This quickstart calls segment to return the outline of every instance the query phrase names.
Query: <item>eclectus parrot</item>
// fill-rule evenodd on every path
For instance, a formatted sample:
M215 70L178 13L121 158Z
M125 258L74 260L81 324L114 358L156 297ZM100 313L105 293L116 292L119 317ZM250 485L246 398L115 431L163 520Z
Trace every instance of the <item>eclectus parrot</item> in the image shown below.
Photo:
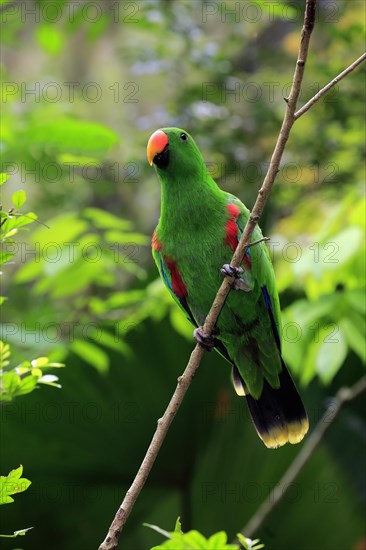
M241 267L236 269L229 264L250 213L237 197L221 190L210 176L198 147L188 133L178 128L162 128L153 133L147 145L147 155L150 165L154 164L162 189L161 216L152 238L153 255L162 279L176 302L196 328L194 334L198 343L207 349L214 348L232 365L232 381L237 394L246 397L252 419L259 436L267 447L276 448L288 442L294 444L300 442L308 430L308 418L300 397L281 356L281 330L279 301L272 264L265 244L261 242L247 249ZM209 337L203 333L202 326L222 281L222 274L235 277L234 283L216 323L214 335ZM252 242L262 238L261 230L257 226L252 236Z

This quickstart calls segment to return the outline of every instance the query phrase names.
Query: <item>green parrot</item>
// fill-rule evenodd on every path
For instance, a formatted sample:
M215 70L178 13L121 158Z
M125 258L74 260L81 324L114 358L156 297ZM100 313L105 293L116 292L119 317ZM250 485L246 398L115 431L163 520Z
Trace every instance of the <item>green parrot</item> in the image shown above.
M258 434L268 448L276 448L288 442L293 444L301 441L308 430L308 418L300 397L281 356L281 334L280 307L273 269L268 251L263 242L247 249L241 267L236 269L229 264L250 213L237 197L221 190L210 176L196 143L186 131L176 128L162 128L153 133L148 142L147 155L150 165L154 164L161 187L162 194L160 219L152 238L152 253L161 277L176 302L195 327L194 334L197 342L207 350L216 349L232 366L232 380L237 395L246 397L252 419ZM223 274L234 277L234 283L216 323L214 334L210 337L203 333L202 326L222 281ZM252 236L252 242L263 237L261 231L257 226Z

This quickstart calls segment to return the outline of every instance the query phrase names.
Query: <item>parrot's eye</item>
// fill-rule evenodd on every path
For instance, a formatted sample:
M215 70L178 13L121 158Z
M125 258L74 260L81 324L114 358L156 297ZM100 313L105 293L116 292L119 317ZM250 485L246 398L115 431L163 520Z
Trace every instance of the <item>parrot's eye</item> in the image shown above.
M188 139L188 138L187 134L183 133L182 134L181 132L180 137L182 141L187 141Z

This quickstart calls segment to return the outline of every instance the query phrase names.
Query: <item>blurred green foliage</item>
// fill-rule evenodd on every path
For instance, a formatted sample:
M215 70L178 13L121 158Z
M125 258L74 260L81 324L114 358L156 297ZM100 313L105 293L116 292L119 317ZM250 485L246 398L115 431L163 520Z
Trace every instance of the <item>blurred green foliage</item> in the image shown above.
M15 364L22 365L31 356L47 356L51 363L67 360L60 393L46 387L2 406L3 469L23 461L33 482L16 507L5 507L4 521L10 529L22 518L36 527L27 536L28 549L51 546L57 550L95 547L102 539L120 501L133 478L153 432L192 350L191 329L161 284L151 259L147 238L158 220L160 193L156 178L145 159L146 140L157 127L183 126L195 137L213 176L224 190L237 194L250 209L263 178L283 116L284 102L292 77L302 20L303 2L191 2L187 0L122 2L118 1L2 2L2 97L1 170L9 174L2 201L22 213L24 197L40 218L2 249L4 264L2 338L11 347ZM332 393L358 379L364 371L365 353L364 155L364 70L361 66L332 90L295 124L262 224L274 263L283 312L284 356L301 388L313 427ZM212 355L205 359L160 454L150 478L126 526L123 547L133 550L160 544L161 536L140 526L145 521L159 525L172 524L179 513L187 532L196 528L205 538L224 529L229 541L251 518L298 452L298 447L268 452L257 439L242 402L233 395L225 362ZM268 549L309 549L309 531L321 550L356 548L365 538L362 508L365 498L364 460L365 416L359 402L347 407L281 503L258 533ZM302 104L359 55L364 33L364 1L320 3L300 100ZM9 240L24 223L37 219L31 212L19 217L4 207Z
M14 500L11 495L17 494L21 492L26 491L31 484L29 480L21 477L23 472L23 467L21 464L18 468L14 469L6 476L0 476L0 505L7 504L14 502ZM0 534L0 538L14 538L18 536L22 536L26 534L32 527L28 528L15 531L10 535Z
M63 367L64 365L60 363L50 363L47 357L38 357L30 361L26 360L14 367L10 367L10 361L11 349L10 345L0 340L0 403L4 401L10 401L15 397L32 392L40 383L58 387L62 387L57 383L58 379L55 375L44 374L43 369ZM24 214L20 210L26 201L26 194L24 190L19 190L12 194L12 206L6 211L1 210L0 237L1 250L0 253L0 265L7 265L15 255L15 245L14 236L25 230L25 226L37 220L37 216L33 213ZM0 174L0 185L3 185L8 179L6 174ZM1 296L1 306L6 300L6 296Z
M0 339L0 406L6 402L10 402L16 397L30 393L37 388L39 383L60 388L61 386L57 383L58 379L55 375L44 374L43 369L62 367L62 363L50 363L47 357L39 357L31 361L24 361L15 367L10 366L11 347ZM22 214L20 210L26 201L26 194L24 190L19 190L12 194L12 200L13 206L7 211L1 211L0 236L1 249L0 256L0 265L6 264L16 253L7 247L14 244L14 236L18 234L19 230L24 230L24 226L36 221L37 217L34 213ZM0 476L0 505L15 502L11 495L26 491L31 483L28 479L22 477L23 467L21 464L18 468L14 469L6 476ZM25 535L31 528L16 530L12 535L0 534L0 538L12 538ZM0 173L0 185L4 184L8 178L6 174ZM1 307L7 297L1 296ZM13 437L17 436L13 432Z
M328 210L326 221L322 221L319 228L312 234L313 242L309 243L307 236L298 225L296 237L294 233L295 228L288 227L280 237L286 244L288 255L281 253L277 266L277 279L280 291L290 286L303 290L305 296L292 302L283 312L284 340L284 357L303 384L307 384L316 375L326 384L330 383L343 364L348 353L354 352L364 364L366 360L366 300L364 275L365 271L365 219L366 205L365 198L352 190L344 195L338 205Z
M62 363L50 363L47 357L39 357L31 361L24 361L15 367L9 369L10 346L0 340L0 364L1 368L0 379L0 402L6 401L10 401L16 397L27 394L31 392L38 387L38 384L45 384L60 388L61 386L57 383L59 378L54 375L44 374L43 369L56 368L64 366Z
M240 546L236 544L227 544L227 534L221 531L207 538L194 529L184 534L181 528L180 519L178 518L174 531L168 532L155 525L143 524L169 539L158 546L154 546L151 550L197 550L201 549L210 550L238 550L241 548L245 550L261 550L265 546L259 543L259 539L252 540L243 536L239 533L237 536L240 542Z

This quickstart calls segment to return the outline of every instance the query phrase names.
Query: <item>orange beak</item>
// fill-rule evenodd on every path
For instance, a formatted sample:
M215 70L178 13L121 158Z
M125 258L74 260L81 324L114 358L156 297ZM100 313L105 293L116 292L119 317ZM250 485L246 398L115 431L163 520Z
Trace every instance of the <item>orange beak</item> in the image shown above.
M154 159L156 155L162 153L165 148L169 144L168 137L162 130L156 130L151 136L148 142L147 147L147 156L149 164L152 165Z

